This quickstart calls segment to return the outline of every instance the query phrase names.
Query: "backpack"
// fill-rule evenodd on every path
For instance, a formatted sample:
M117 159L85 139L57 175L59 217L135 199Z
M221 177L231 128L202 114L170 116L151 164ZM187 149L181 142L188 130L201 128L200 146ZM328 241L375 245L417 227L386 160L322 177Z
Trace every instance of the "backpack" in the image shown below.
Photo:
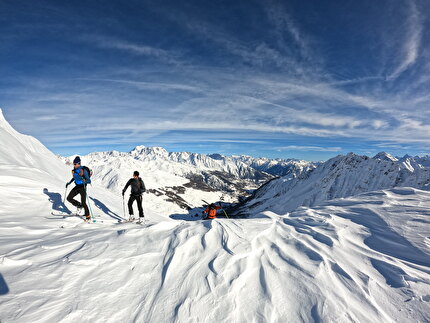
M139 183L140 193L142 194L146 192L146 188L142 179L139 176L139 180L138 178Z
M85 172L86 170L89 177L90 179L93 174L93 171L86 166L82 166L82 168L84 171Z

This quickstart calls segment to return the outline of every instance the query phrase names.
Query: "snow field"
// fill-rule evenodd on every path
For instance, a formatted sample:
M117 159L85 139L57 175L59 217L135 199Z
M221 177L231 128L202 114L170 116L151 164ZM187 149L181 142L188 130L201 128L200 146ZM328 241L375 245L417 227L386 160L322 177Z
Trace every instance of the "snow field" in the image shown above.
M301 207L292 212L261 211L272 206L272 199L260 205L261 210L246 219L217 219L213 221L195 221L173 220L162 208L152 208L153 203L144 204L147 221L144 225L116 222L122 214L122 196L105 188L106 183L97 180L89 189L91 207L98 217L96 223L87 224L78 218L56 218L49 213L71 206L62 204L65 180L70 179L70 169L37 141L17 133L6 125L0 126L0 220L0 322L289 322L430 322L430 192L406 187L372 191L347 198L333 199L312 208ZM14 148L9 149L7 142L14 142Z

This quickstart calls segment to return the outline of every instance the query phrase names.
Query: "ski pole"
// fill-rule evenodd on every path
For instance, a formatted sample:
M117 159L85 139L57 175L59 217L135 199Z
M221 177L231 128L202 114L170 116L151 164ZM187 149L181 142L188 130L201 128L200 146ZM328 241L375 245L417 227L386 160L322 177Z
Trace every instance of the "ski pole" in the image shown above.
M63 197L63 201L62 202L64 206L65 203L67 192L68 187L66 185L65 192Z
M229 218L225 210L223 208L222 210L227 218Z
M125 202L124 195L122 196L123 198L123 218L126 219L125 204Z
M87 189L87 185L84 185L84 187L86 194L87 199L88 207L90 211L91 219L92 217L93 222L96 222L96 220L93 214L92 209L90 203L89 195Z

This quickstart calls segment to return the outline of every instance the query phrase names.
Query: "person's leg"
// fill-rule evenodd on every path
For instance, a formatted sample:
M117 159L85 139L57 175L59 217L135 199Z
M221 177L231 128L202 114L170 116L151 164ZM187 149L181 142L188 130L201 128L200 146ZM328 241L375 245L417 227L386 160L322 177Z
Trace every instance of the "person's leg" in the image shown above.
M140 194L137 198L137 201L139 213L139 217L144 217L143 209L142 205L143 199L141 195Z
M83 207L85 212L85 216L87 217L91 216L90 215L89 209L86 202L87 197L86 190L84 186L80 186L82 187L79 187L79 193L81 196L81 203Z
M67 198L68 203L69 202L76 207L80 207L82 205L78 201L74 199L75 196L79 194L78 188L76 185L70 192Z
M133 197L131 194L128 202L128 206L129 212L130 217L133 216L133 210L132 205L135 199L134 195Z

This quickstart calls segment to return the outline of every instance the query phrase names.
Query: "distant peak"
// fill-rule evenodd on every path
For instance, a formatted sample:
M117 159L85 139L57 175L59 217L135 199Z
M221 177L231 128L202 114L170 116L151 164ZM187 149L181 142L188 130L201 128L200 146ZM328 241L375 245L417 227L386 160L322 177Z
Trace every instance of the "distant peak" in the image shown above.
M132 154L164 154L162 155L169 153L162 147L147 147L143 145L139 145L141 146L137 146L131 151L129 152Z
M213 154L208 155L209 157L215 160L223 160L224 158L221 154L215 153Z
M390 154L385 152L380 152L374 156L373 159L387 160L390 161L397 161L399 160Z
M137 146L130 151L130 153L137 152L139 152L146 149L147 147L143 145L138 145L140 146Z

